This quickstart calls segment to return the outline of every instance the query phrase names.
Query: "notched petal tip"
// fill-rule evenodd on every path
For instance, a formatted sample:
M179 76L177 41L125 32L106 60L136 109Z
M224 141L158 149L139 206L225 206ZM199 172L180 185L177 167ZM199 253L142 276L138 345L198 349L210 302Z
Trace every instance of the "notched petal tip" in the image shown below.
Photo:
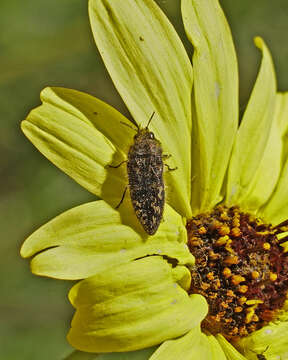
M119 189L123 189L126 184L124 167L116 170L105 167L109 164L119 163L124 160L134 134L133 130L126 126L122 126L121 122L130 122L123 116L110 106L90 95L75 90L55 87L56 88L45 88L41 93L42 104L30 112L22 124L22 129L27 138L34 144L43 155L87 190L113 204L117 203L119 196Z
M21 255L25 257L34 256L31 262L32 271L38 275L70 280L84 278L103 271L114 266L129 262L135 259L149 255L160 255L168 258L180 265L194 265L194 258L187 246L187 234L180 215L175 212L169 205L165 205L163 221L160 225L156 234L152 236L145 235L138 222L131 205L121 204L123 213L116 210L104 201L99 200L76 207L67 211L53 219L30 235L21 247ZM184 272L183 277L183 284L188 282Z
M191 274L189 270L184 266L177 266L176 268L172 269L173 277L182 288L187 291L189 290L191 283Z
M158 344L168 339L180 336L199 324L206 314L207 304L200 296L190 296L174 281L172 266L159 256L150 256L119 266L87 279L75 285L71 290L69 297L73 305L77 310L72 322L72 326L68 336L69 342L75 347L83 351L99 352L124 351L130 351Z

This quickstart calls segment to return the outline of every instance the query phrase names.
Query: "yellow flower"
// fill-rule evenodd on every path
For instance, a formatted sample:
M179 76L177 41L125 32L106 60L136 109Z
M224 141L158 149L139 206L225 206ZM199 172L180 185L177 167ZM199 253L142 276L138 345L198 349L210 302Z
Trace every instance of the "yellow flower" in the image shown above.
M194 46L193 67L178 36L165 16L152 0L129 0L121 1L89 0L89 11L91 24L96 43L114 83L136 123L144 126L154 110L155 115L149 127L161 142L164 152L172 155L168 161L171 166L177 166L177 170L165 174L167 197L162 224L155 235L148 237L139 224L127 196L119 209L115 209L127 184L125 167L113 169L106 166L125 160L135 132L121 123L129 124L129 120L105 103L87 94L63 88L46 88L41 95L42 105L32 111L22 125L23 132L47 158L89 191L103 199L74 208L60 215L39 229L26 240L21 250L22 257L32 257L31 266L35 274L62 279L83 279L70 290L69 298L76 310L68 337L73 346L83 351L99 353L112 352L127 352L127 358L158 360L181 359L255 359L258 355L270 359L288 359L288 317L285 301L287 281L286 275L287 223L276 226L288 218L287 186L288 172L287 129L288 95L277 93L273 64L269 51L261 38L256 38L255 43L263 55L260 70L245 113L238 128L238 76L236 55L228 25L217 0L182 0L182 13L186 34ZM275 301L281 301L281 311L275 311ZM230 318L226 309L234 310Z

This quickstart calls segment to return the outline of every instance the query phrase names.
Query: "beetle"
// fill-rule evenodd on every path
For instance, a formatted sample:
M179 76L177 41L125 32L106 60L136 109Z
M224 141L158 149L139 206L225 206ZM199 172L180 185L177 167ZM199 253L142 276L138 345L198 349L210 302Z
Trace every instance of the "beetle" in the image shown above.
M164 164L170 170L176 170L176 168L171 168L162 161L170 156L163 153L160 141L156 139L153 132L147 129L155 113L153 112L145 128L138 127L133 143L130 147L128 153L127 160L123 161L117 166L108 165L115 168L127 162L128 185L125 189L121 199L116 208L119 207L124 199L127 189L129 186L131 200L136 216L144 229L149 235L155 234L160 224L163 214L165 199L165 190L163 178L163 172Z

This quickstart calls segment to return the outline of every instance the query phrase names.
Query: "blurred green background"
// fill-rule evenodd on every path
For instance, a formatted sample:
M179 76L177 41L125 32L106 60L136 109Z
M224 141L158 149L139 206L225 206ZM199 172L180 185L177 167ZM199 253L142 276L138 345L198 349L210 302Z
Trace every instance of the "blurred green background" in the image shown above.
M30 0L23 1L11 0L0 0L0 111L1 115L0 130L0 227L1 231L0 254L0 360L46 360L61 359L72 350L67 343L65 337L72 314L72 309L67 300L67 291L72 284L49 279L35 277L29 271L29 263L19 257L20 245L27 235L51 218L69 208L93 199L91 195L51 164L28 142L20 131L20 122L32 108L39 104L39 92L48 85L69 87L88 92L110 103L125 113L126 111L109 78L94 45L87 18L87 2L83 0L52 0L48 1ZM239 57L241 106L245 105L255 78L260 59L252 40L255 35L262 35L272 51L280 90L288 89L288 0L237 0L221 0L222 5L230 23ZM179 1L171 0L157 1L167 14L183 37L183 28L180 20Z

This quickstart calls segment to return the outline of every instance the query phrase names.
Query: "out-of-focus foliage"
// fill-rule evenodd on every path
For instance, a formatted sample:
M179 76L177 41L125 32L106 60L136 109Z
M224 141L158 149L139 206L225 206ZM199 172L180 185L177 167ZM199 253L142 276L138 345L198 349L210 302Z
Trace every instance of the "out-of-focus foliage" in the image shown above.
M27 116L28 111L39 104L39 93L47 85L73 88L90 93L111 104L127 115L126 111L109 78L94 44L88 21L86 1L80 0L20 1L0 0L0 168L0 252L1 256L0 267L1 278L0 283L0 359L11 360L43 360L62 359L70 350L65 338L72 312L66 297L67 291L71 284L32 276L29 271L28 262L21 259L19 255L20 244L29 233L59 213L74 206L95 198L84 190L46 160L37 152L20 131L19 122ZM221 3L230 23L240 61L240 97L242 106L247 101L260 59L252 40L255 35L261 35L268 44L273 56L280 90L288 89L288 52L287 39L288 25L287 21L288 11L287 0L260 0L248 1L222 0ZM180 21L179 2L174 0L157 0L159 4L168 15L184 39L183 25ZM186 40L187 50L191 50Z

